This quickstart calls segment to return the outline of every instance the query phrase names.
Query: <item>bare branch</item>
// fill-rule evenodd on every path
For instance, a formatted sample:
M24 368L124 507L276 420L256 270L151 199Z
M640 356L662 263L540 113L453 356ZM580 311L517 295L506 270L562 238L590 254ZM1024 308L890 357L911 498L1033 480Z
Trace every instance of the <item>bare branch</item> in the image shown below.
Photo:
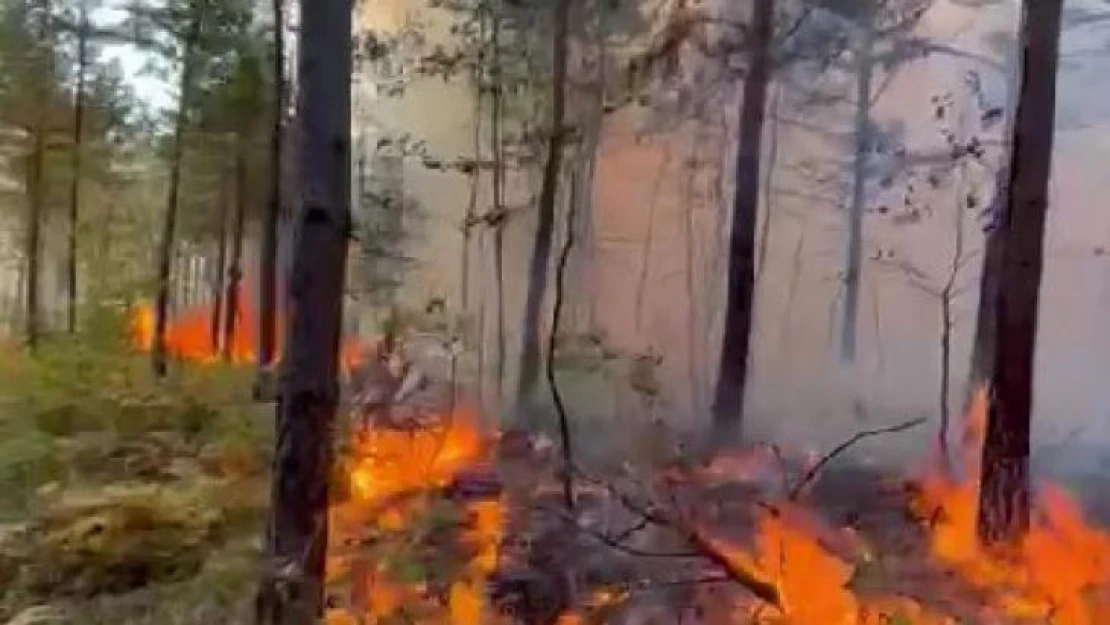
M794 487L789 496L790 501L798 499L804 490L817 476L824 466L859 442L868 438L905 431L918 426L927 421L925 416L893 426L884 428L863 431L856 434L836 447L820 459L808 470Z

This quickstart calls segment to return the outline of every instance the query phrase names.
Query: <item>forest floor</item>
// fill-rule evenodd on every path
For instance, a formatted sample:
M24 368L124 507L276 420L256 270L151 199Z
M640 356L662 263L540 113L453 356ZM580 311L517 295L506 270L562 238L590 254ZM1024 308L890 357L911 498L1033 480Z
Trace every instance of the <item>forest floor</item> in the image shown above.
M0 623L29 625L33 623L191 625L246 622L257 574L262 520L267 500L267 472L271 424L268 409L250 403L251 371L221 366L177 370L162 384L151 379L148 359L110 349L93 349L67 342L43 345L34 361L12 347L0 354L0 601Z

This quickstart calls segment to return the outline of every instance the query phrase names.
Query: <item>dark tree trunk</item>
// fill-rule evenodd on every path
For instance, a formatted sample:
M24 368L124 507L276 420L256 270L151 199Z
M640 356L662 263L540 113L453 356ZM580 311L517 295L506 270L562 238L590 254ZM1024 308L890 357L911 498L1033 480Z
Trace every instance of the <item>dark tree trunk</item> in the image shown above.
M227 265L227 244L228 232L227 227L229 194L227 190L227 182L221 182L218 232L217 237L217 265L213 280L212 291L213 302L210 323L210 339L212 354L219 353L220 347L221 325L225 279L225 269Z
M267 212L264 218L259 281L259 334L258 365L261 371L269 370L274 360L276 349L276 333L278 278L277 262L278 244L278 224L281 216L283 164L283 124L285 115L284 12L283 0L273 0L272 9L274 14L273 107L271 132L270 193Z
M154 314L154 331L152 351L152 366L156 376L163 377L167 371L167 358L165 336L168 319L171 279L171 270L176 234L176 226L181 175L181 164L184 148L184 135L193 80L194 64L194 49L200 34L201 16L195 16L192 21L185 43L179 87L179 109L176 115L172 142L170 171L163 225L158 251L158 268Z
M80 201L80 187L82 171L82 162L86 75L88 62L88 7L82 1L78 34L78 49L76 85L74 95L74 115L71 188L70 193L67 268L67 332L74 334L77 328L78 272L77 267L78 228Z
M230 259L227 278L225 300L226 306L222 356L225 361L231 361L236 343L236 335L240 318L240 292L242 273L242 253L246 215L247 193L245 139L239 138L235 160L235 218L232 234Z
M969 375L965 392L964 405L965 410L970 405L970 401L977 389L984 387L989 380L993 359L995 335L996 313L1000 265L1004 240L997 224L992 224L986 235L979 284L979 301L976 316ZM1000 217L1005 211L1008 192L1004 180L1005 174L1000 174L1000 179L996 186L995 199L990 210L991 215Z
M333 421L338 399L338 355L340 343L345 275L350 226L351 17L352 0L318 0L300 3L299 116L305 132L301 155L302 197L289 297L290 308L277 403L277 441L273 470L270 518L266 543L268 568L259 594L259 621L266 625L315 625L322 616L324 563L328 536L327 507Z
M1029 479L1028 472L1034 360L1044 237L1054 133L1055 106L1062 0L1027 0L1023 3L1020 89L1015 120L1008 200L1000 225L1005 242L1002 250L996 306L995 340L988 407L988 417L983 451L978 518L978 534L985 543L1012 541L1022 537L1029 524Z
M748 365L754 294L754 271L756 227L759 205L760 159L767 93L770 76L770 61L775 5L773 0L755 3L752 32L751 69L745 81L739 130L739 143L735 166L735 188L728 260L727 298L718 377L713 408L714 420L718 427L738 430L743 421L743 406Z
M516 399L519 406L530 398L539 378L540 358L540 334L541 314L547 287L552 246L558 183L562 170L563 147L565 136L565 98L570 0L557 0L554 6L552 45L551 112L547 155L538 204L537 226L528 276L528 285L522 331L522 351Z

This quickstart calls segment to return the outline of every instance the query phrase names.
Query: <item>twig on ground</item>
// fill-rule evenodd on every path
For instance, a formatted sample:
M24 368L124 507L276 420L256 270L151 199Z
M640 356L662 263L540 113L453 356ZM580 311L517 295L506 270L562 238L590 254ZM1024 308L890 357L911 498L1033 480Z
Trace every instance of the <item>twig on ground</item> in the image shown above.
M804 490L817 476L823 467L857 443L868 438L888 434L898 433L919 426L928 420L924 416L893 426L859 432L849 439L843 442L822 457L803 475L790 492L788 499L793 502L800 497Z
M773 583L760 578L754 564L742 562L730 556L712 539L689 523L675 515L669 514L656 504L643 504L610 484L584 476L605 487L613 498L630 511L638 515L648 523L667 528L679 536L701 557L709 561L721 569L728 579L744 588L761 600L779 609L783 609L783 601L778 587Z
M702 556L699 552L691 551L649 551L627 545L623 540L585 526L572 515L561 509L549 507L543 507L542 509L557 515L575 530L591 537L608 547L631 556L653 558L698 558Z

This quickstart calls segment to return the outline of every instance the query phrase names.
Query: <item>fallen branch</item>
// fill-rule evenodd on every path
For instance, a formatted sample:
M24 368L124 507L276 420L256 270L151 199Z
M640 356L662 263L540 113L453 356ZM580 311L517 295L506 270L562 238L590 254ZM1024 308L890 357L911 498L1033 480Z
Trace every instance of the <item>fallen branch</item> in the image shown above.
M793 502L798 499L804 490L817 476L823 467L857 443L868 438L901 432L923 424L928 419L921 417L901 424L884 428L863 431L857 433L849 439L843 442L817 461L802 477L795 485L789 494L788 499Z
M670 514L657 505L640 503L610 484L584 476L605 487L612 497L628 510L636 514L648 523L667 528L682 538L694 551L693 555L699 556L714 564L726 575L728 579L746 589L756 597L780 610L784 610L784 603L778 587L773 583L762 579L757 572L754 563L746 563L729 556L717 543L694 526L674 514Z

